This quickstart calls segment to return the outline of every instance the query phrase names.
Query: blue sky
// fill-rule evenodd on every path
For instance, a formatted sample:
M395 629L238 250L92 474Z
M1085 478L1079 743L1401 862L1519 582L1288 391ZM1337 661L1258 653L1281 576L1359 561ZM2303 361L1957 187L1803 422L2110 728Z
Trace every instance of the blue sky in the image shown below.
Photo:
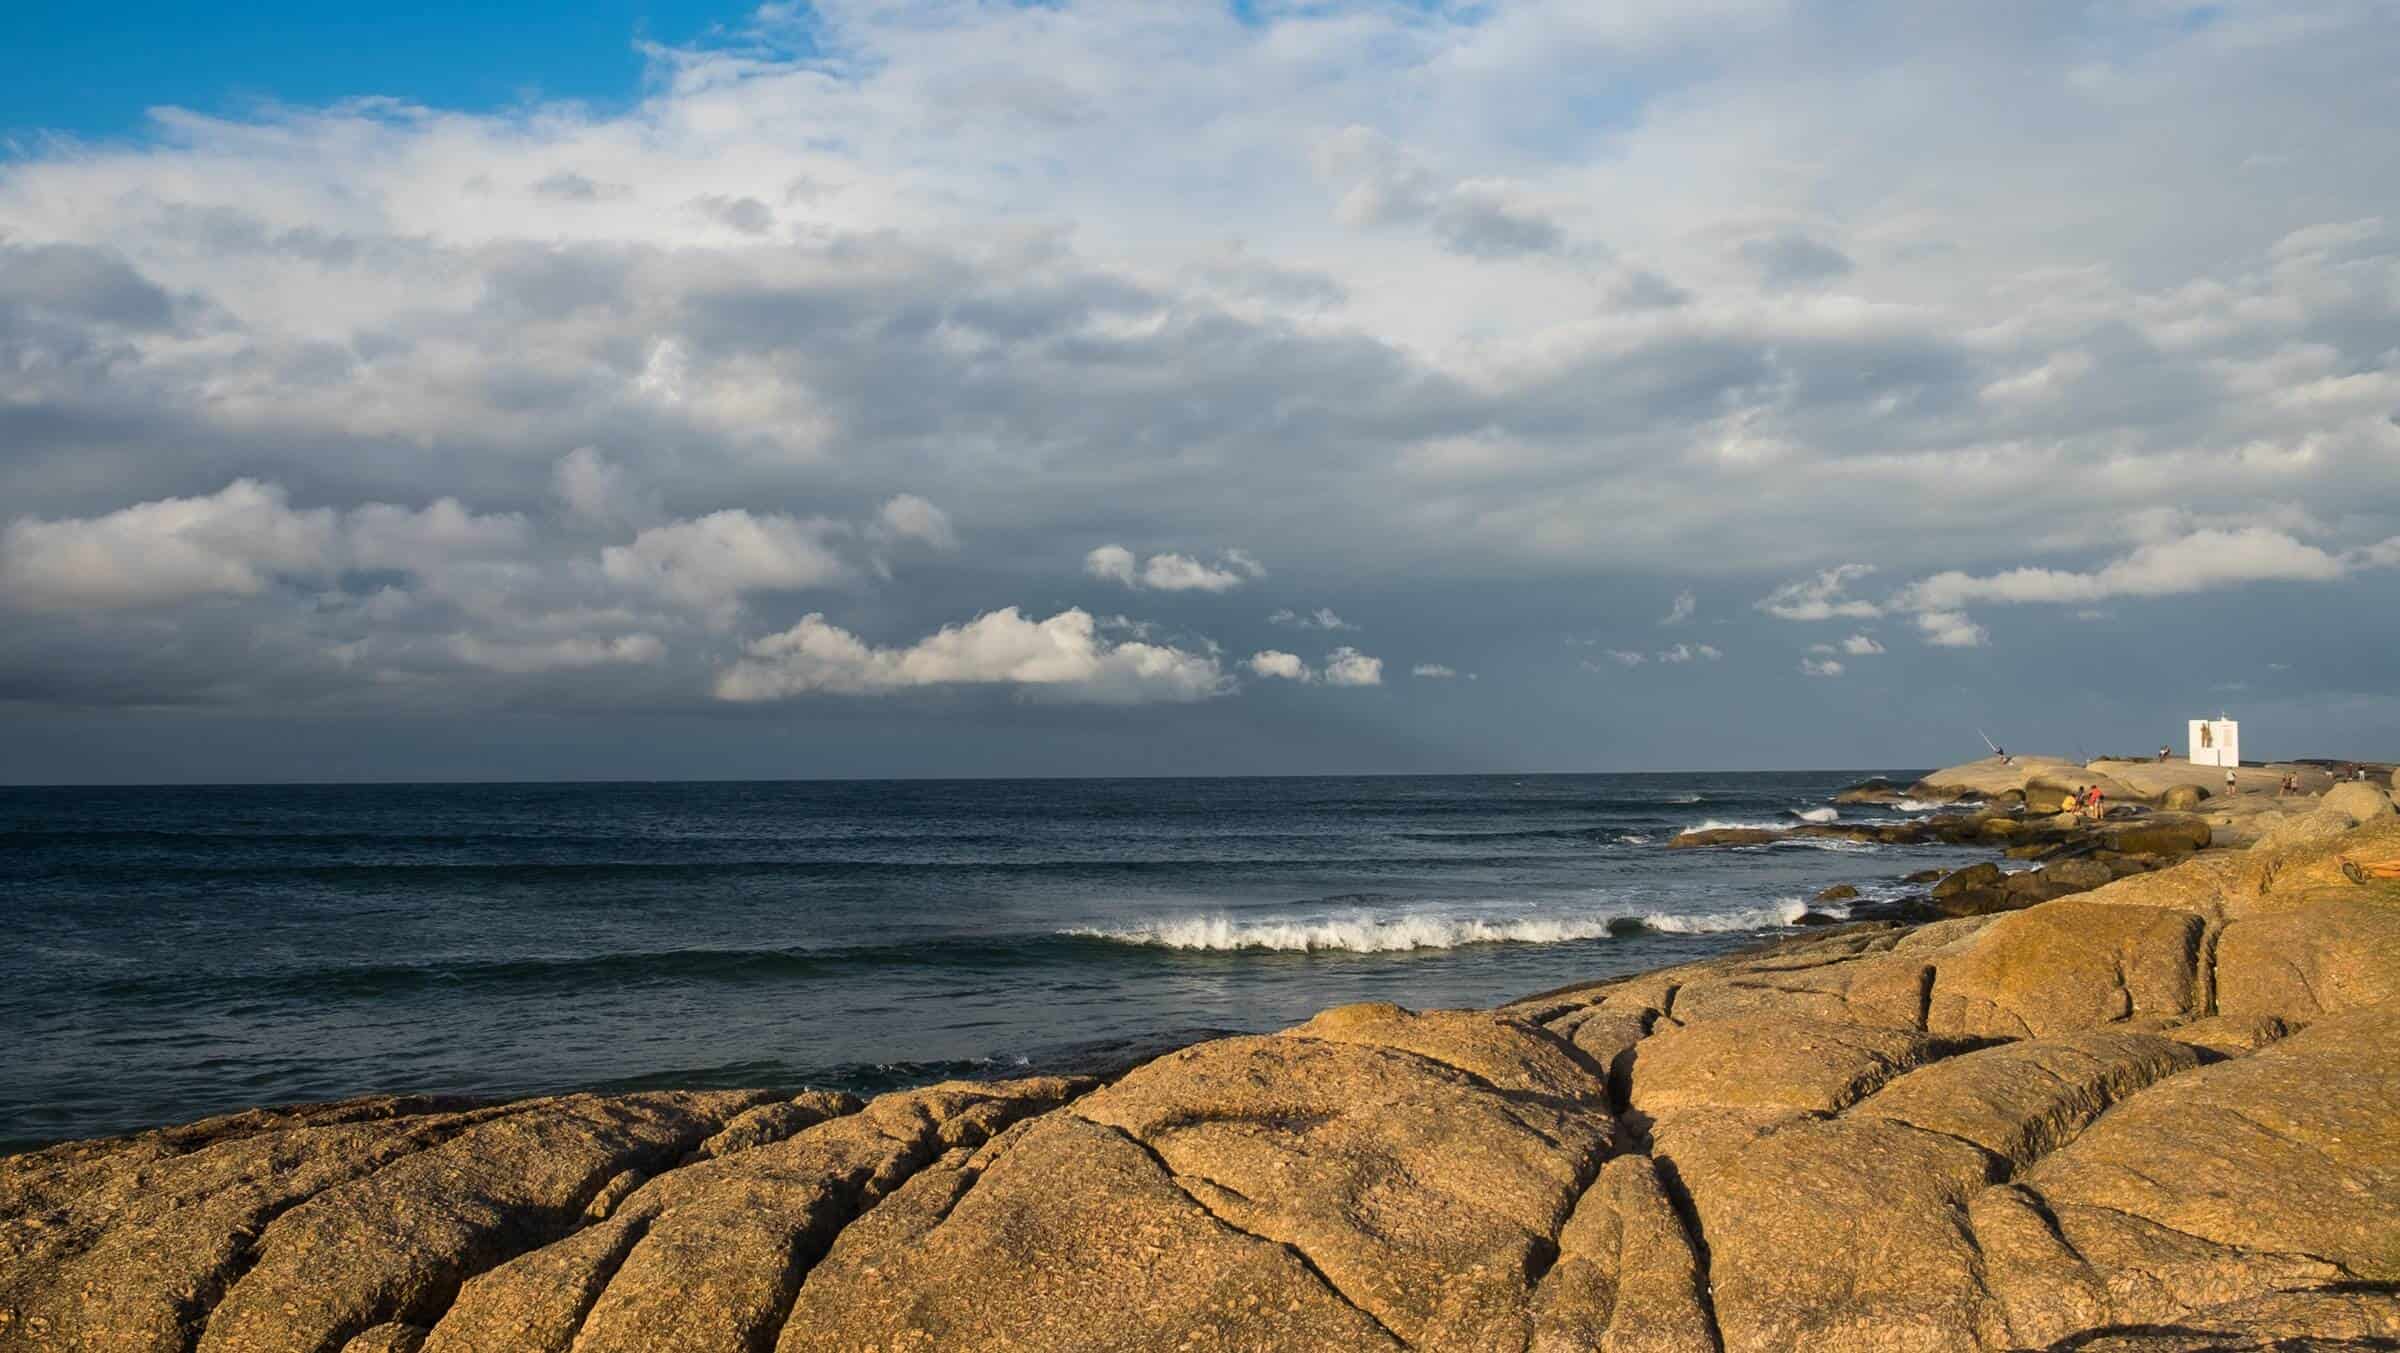
M10 11L0 159L0 781L822 774L1192 773L1935 764L1975 754L1978 726L2025 750L2141 750L2223 706L2262 755L2400 755L2400 47L2387 7L2358 1L1954 7L1767 0L1206 6L918 0L755 11L593 6L524 23L465 7L366 20L297 9L232 27L180 12Z
M525 7L431 1L403 6L275 4L233 7L148 3L112 7L103 23L89 6L22 0L0 17L0 49L14 53L0 87L0 131L13 138L48 133L110 138L142 135L155 105L239 116L265 103L311 105L376 94L462 110L493 110L559 98L620 107L639 96L645 65L638 43L686 44L747 19L744 6L599 0L580 5Z

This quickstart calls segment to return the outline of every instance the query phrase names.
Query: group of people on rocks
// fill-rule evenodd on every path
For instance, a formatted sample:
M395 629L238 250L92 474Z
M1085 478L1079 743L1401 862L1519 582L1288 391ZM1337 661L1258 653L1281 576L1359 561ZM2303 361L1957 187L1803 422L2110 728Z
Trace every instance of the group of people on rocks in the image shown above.
M2074 812L2096 823L2103 819L2105 811L2103 790L2097 785L2077 789L2063 810Z

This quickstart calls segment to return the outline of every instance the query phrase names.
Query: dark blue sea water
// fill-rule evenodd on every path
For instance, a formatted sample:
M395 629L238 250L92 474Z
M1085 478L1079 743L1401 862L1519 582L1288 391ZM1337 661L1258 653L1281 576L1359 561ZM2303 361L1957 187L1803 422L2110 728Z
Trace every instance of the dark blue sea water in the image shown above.
M1848 881L1887 896L1900 875L1961 852L1824 843L1745 850L1666 851L1671 833L1708 822L1785 822L1869 771L1825 773L1143 780L0 789L0 1042L0 1149L177 1121L244 1106L402 1090L491 1094L664 1085L889 1087L950 1076L1096 1067L1214 1033L1275 1029L1342 1001L1385 998L1413 1006L1481 1005L1718 951L1780 933L1818 888Z

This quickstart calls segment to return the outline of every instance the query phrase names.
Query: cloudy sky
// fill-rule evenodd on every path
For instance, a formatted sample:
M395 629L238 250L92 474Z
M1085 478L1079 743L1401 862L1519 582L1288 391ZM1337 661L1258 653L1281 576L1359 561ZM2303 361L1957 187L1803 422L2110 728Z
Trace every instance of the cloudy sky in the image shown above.
M1931 765L1979 753L1978 727L2025 751L2144 751L2222 707L2257 755L2400 755L2400 24L2386 0L1948 6L1790 3L830 3L704 13L602 5L545 31L440 14L375 23L293 14L266 34L110 31L110 49L168 53L83 81L84 14L38 4L0 112L0 781L1194 773Z

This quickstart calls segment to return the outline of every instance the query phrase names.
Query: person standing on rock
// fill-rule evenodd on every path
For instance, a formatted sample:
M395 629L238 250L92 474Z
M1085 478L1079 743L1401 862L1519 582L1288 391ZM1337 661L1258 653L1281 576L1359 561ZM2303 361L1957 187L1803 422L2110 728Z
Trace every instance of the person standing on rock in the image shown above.
M2234 769L2228 768L2225 775L2225 782L2226 792L2229 797L2236 793L2236 774Z

